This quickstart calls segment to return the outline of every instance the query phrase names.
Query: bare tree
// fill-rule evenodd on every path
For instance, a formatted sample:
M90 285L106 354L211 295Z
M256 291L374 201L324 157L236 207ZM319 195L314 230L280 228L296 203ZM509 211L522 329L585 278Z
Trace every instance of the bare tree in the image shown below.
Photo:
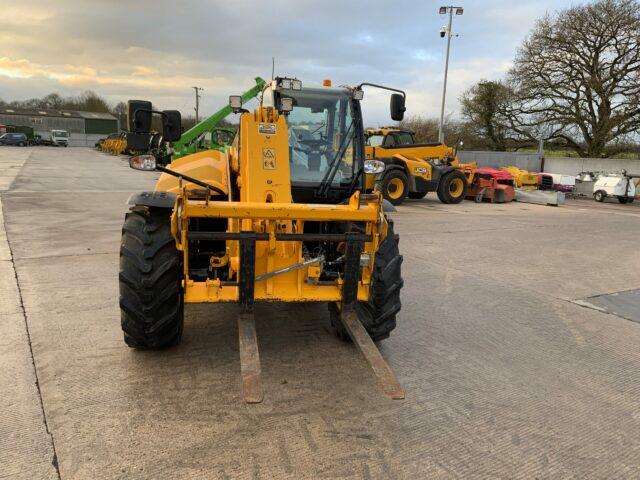
M112 109L111 113L117 118L119 127L124 130L128 129L127 120L127 115L128 111L127 104L121 101L121 102L117 103L115 107Z
M63 109L65 101L58 93L52 93L47 95L41 99L41 107L48 109Z
M415 115L407 118L400 122L399 127L413 132L418 142L433 142L438 140L439 119L424 117L419 115Z
M599 0L587 5L573 7L553 15L548 15L539 21L519 50L509 77L510 83L517 95L517 100L508 109L510 125L522 138L560 141L583 157L605 156L615 151L606 147L640 130L640 3L636 0Z
M465 148L470 149L488 149L486 140L476 135L466 122L459 121L449 117L445 119L444 127L445 137L450 139L451 143L448 145L453 146L463 142ZM423 143L434 142L438 140L439 123L439 119L426 117L417 115L406 118L399 124L399 127L414 132L417 142Z

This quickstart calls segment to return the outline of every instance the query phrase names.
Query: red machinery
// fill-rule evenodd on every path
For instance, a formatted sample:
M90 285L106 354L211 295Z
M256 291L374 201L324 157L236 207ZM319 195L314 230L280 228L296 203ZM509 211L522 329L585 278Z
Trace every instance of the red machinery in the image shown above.
M474 179L471 185L468 187L466 195L468 199L472 199L477 203L487 200L492 203L504 203L513 201L515 194L513 177L506 171L488 168L478 168L475 172Z

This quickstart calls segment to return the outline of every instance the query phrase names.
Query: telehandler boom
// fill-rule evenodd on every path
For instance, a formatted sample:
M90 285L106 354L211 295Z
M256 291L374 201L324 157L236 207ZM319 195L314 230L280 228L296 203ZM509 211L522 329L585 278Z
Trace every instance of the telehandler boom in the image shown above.
M129 200L131 207L124 224L120 255L120 302L125 344L135 348L165 348L179 343L182 335L184 303L239 303L238 325L244 400L251 403L263 400L260 364L253 310L254 302L327 302L332 327L340 338L351 338L369 362L385 395L394 399L404 398L404 391L373 342L387 338L396 325L396 316L400 309L401 269L402 259L392 221L387 218L380 193L364 194L364 173L381 171L381 161L365 161L364 135L360 105L365 84L354 88L304 88L298 79L276 78L263 86L260 105L253 113L242 108L242 96L230 96L230 109L240 115L239 129L232 145L223 151L209 150L187 155L163 167L154 156L142 155L129 160L134 169L163 171L153 192L134 193ZM163 138L170 142L180 139L180 113L175 111L154 112L149 102L129 101L130 129L135 132L149 131L152 113L163 115ZM403 118L405 93L391 94L391 116L395 121Z

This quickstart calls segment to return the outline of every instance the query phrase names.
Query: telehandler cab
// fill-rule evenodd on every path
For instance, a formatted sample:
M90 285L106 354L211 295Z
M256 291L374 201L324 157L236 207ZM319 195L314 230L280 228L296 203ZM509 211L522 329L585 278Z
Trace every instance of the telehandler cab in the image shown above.
M175 111L154 112L149 102L129 101L130 131L142 133L150 130L152 113L162 115L164 148L155 154L130 158L132 169L163 171L153 192L134 193L129 200L131 209L124 222L120 254L120 299L122 327L126 344L135 348L163 348L179 343L182 336L184 303L238 302L238 324L244 400L252 404L263 399L260 364L253 312L254 301L305 302L327 302L332 326L339 338L351 338L371 366L385 395L394 399L404 398L404 391L373 342L387 338L396 325L396 316L400 309L401 269L402 259L392 221L386 217L381 193L363 194L365 172L377 173L384 167L379 161L365 161L365 142L360 103L365 85L391 90L391 117L397 121L403 118L405 92L370 84L337 88L304 88L298 79L278 78L265 84L259 105L253 112L243 109L241 96L230 96L230 107L240 115L239 129L232 145L222 151L210 150L184 156L164 167L162 161L170 158L172 142L180 138L180 113Z

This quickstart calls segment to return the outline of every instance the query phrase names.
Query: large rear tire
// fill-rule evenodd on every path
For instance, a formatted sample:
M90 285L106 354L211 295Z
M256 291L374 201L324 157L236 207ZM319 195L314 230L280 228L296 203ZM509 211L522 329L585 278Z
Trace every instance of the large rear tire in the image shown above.
M126 215L122 233L120 253L120 272L119 276L121 321L125 343L130 347L144 349L160 349L178 344L182 337L184 304L182 285L182 258L175 245L170 226L170 216L167 210L136 206Z
M401 267L403 258L399 250L399 235L395 234L392 221L388 220L388 232L375 255L373 275L369 301L356 303L356 310L359 319L373 340L379 341L389 337L390 333L396 326L396 316L401 308L400 291L403 285L403 280L401 276ZM350 338L340 319L340 311L336 303L329 303L329 310L331 323L337 336L345 341Z
M465 175L461 172L457 170L453 170L442 177L439 182L437 192L438 197L442 203L449 204L456 204L461 202L465 198L467 189L467 184Z

